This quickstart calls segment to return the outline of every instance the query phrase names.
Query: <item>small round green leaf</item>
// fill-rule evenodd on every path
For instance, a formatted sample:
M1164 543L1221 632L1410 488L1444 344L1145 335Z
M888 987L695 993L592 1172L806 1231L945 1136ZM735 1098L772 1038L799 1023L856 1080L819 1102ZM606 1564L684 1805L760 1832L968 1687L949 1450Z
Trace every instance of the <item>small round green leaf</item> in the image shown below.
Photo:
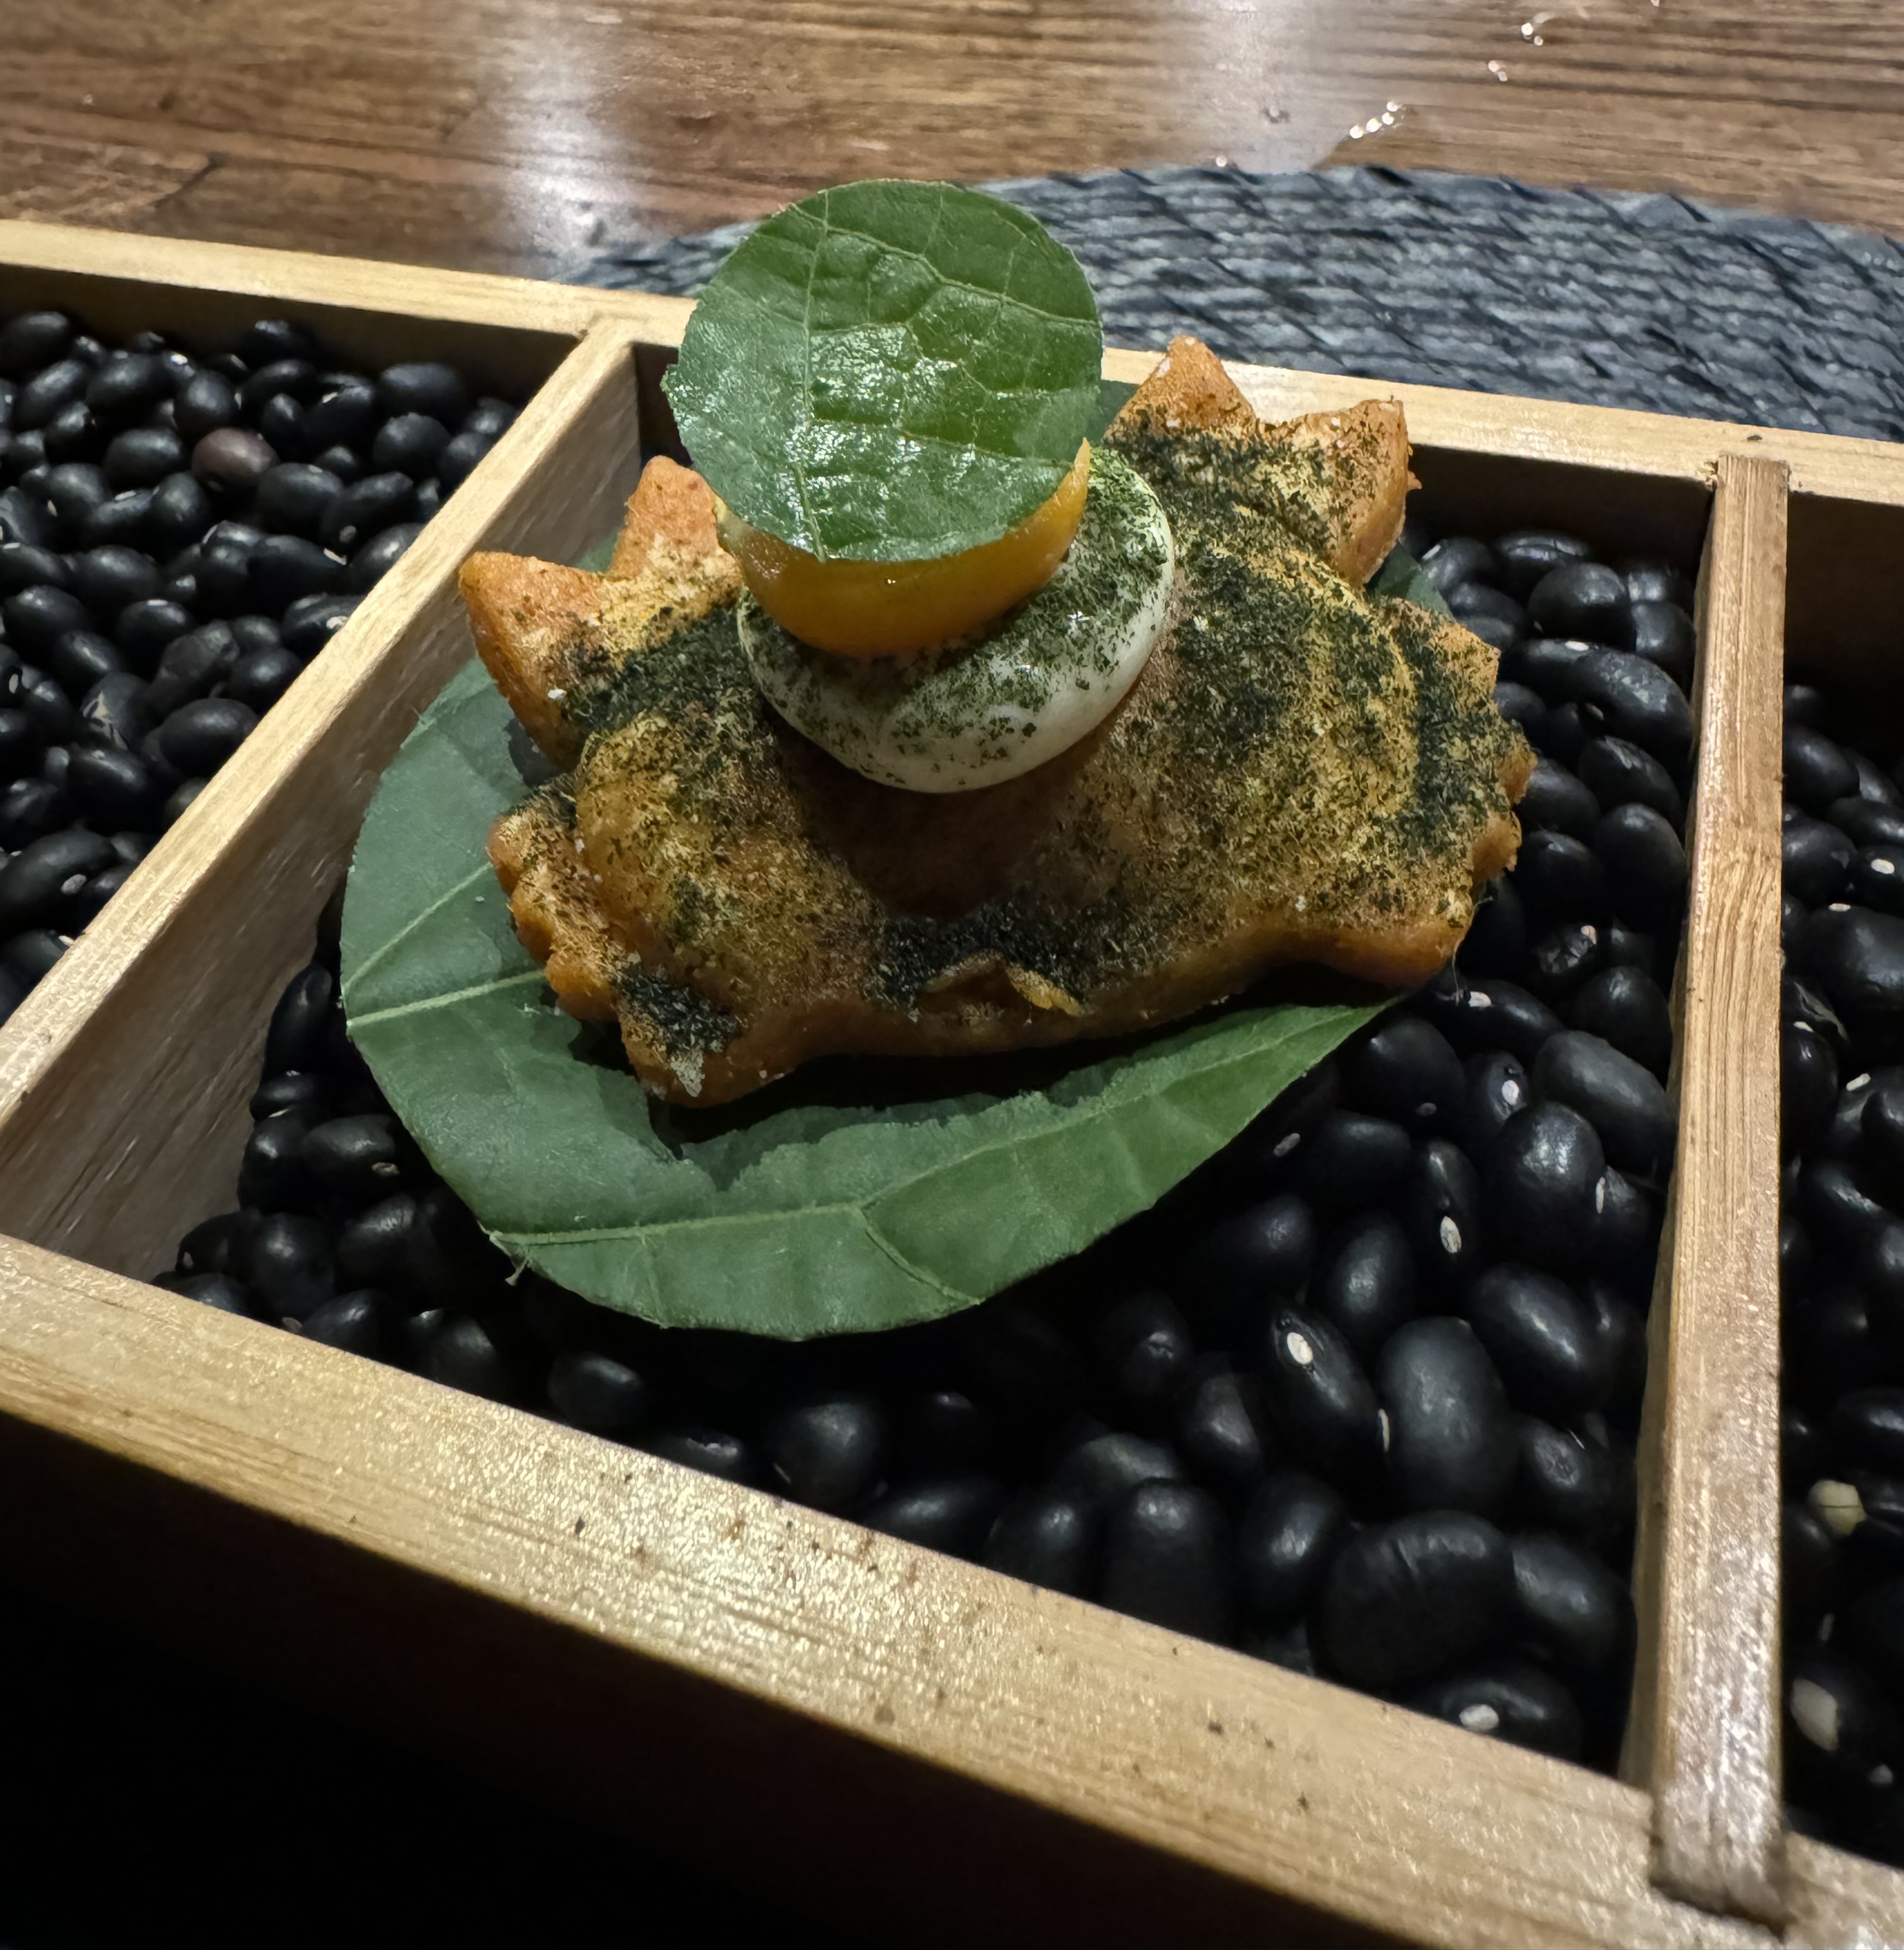
M480 665L472 662L427 712L379 787L352 861L342 929L343 991L351 1036L429 1160L505 1251L589 1300L668 1325L715 1327L787 1338L890 1328L961 1310L1084 1245L1145 1207L1238 1133L1275 1096L1385 1005L1240 1006L1140 1042L957 1064L821 1064L721 1111L684 1112L649 1099L612 1040L561 1014L517 937L484 849L490 824L522 792L504 743L509 713Z
M1074 461L1098 401L1102 335L1094 296L1077 261L1032 217L999 199L952 185L874 180L824 191L768 218L734 251L700 297L664 386L693 462L730 507L750 525L820 557L895 562L936 558L993 541L1049 499Z

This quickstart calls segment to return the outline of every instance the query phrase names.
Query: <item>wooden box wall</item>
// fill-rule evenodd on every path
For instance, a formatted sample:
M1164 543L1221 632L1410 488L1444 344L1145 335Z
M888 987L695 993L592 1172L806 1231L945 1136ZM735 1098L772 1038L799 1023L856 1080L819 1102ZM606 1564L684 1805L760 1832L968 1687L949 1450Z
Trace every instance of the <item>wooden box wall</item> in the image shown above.
M1438 1943L1712 1943L1904 1939L1904 1877L1784 1832L1778 1790L1776 1120L1779 687L1784 647L1883 687L1890 657L1884 572L1904 528L1904 449L1261 369L1236 369L1259 411L1278 417L1386 394L1404 401L1430 517L1482 531L1549 520L1580 527L1604 548L1702 550L1692 905L1675 998L1681 1137L1661 1267L1642 1453L1640 1674L1622 1780L1501 1745L212 1310L141 1283L189 1223L229 1203L268 1012L338 877L378 774L469 646L453 576L477 547L572 559L609 528L660 411L655 383L689 309L668 299L0 223L0 310L57 302L111 332L158 325L216 341L266 310L306 318L356 359L441 355L537 393L520 419L0 1036L0 1540L104 1603L131 1603L291 1672L321 1636L332 1682L355 1710L388 1715L834 1913L954 1942L980 1929L1042 1942L1400 1937ZM1151 355L1111 353L1109 376L1140 379Z

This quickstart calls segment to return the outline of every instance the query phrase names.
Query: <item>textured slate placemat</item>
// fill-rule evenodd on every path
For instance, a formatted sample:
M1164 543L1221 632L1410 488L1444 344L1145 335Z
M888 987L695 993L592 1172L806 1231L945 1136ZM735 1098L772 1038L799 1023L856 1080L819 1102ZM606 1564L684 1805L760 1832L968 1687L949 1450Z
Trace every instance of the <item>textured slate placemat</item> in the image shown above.
M1895 440L1904 438L1904 245L1868 232L1698 204L1674 195L1536 189L1501 180L1366 168L1271 176L1208 167L1103 172L989 185L1037 215L1083 262L1098 294L1110 343L1159 347L1173 332L1192 332L1225 357L1285 366ZM609 245L572 273L576 282L686 294L696 291L747 226L653 245Z

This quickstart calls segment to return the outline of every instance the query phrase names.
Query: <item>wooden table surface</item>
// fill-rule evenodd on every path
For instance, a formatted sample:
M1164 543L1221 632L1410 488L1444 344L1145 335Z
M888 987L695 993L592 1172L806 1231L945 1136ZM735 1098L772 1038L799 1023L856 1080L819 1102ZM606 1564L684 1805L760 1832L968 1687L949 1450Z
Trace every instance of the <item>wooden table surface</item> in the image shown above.
M1116 164L1210 162L1272 170L1354 161L1688 192L1904 232L1904 37L1896 0L95 0L87 7L0 1L0 213L532 274L558 273L604 238L671 234L762 212L820 184L882 173L977 179Z

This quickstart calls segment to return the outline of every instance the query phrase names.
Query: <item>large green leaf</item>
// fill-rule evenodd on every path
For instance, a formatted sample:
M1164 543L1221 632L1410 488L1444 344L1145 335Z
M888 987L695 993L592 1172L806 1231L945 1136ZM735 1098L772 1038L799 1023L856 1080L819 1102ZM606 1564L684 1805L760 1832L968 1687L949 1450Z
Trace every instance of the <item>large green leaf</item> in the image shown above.
M518 940L483 849L490 823L522 790L504 743L509 714L479 665L471 664L428 711L379 787L351 866L343 925L343 988L351 1033L400 1117L435 1166L506 1251L589 1299L668 1325L718 1326L786 1338L886 1328L962 1309L1074 1251L1155 1202L1382 1005L1365 1001L1242 1005L1138 1042L958 1064L820 1063L722 1111L684 1112L650 1101L609 1038L561 1014Z
M1074 461L1098 397L1102 337L1094 297L1077 260L1030 216L999 199L948 184L873 180L822 192L768 218L737 246L700 297L664 385L693 463L731 508L753 526L820 556L894 562L941 556L994 540L1049 498Z

